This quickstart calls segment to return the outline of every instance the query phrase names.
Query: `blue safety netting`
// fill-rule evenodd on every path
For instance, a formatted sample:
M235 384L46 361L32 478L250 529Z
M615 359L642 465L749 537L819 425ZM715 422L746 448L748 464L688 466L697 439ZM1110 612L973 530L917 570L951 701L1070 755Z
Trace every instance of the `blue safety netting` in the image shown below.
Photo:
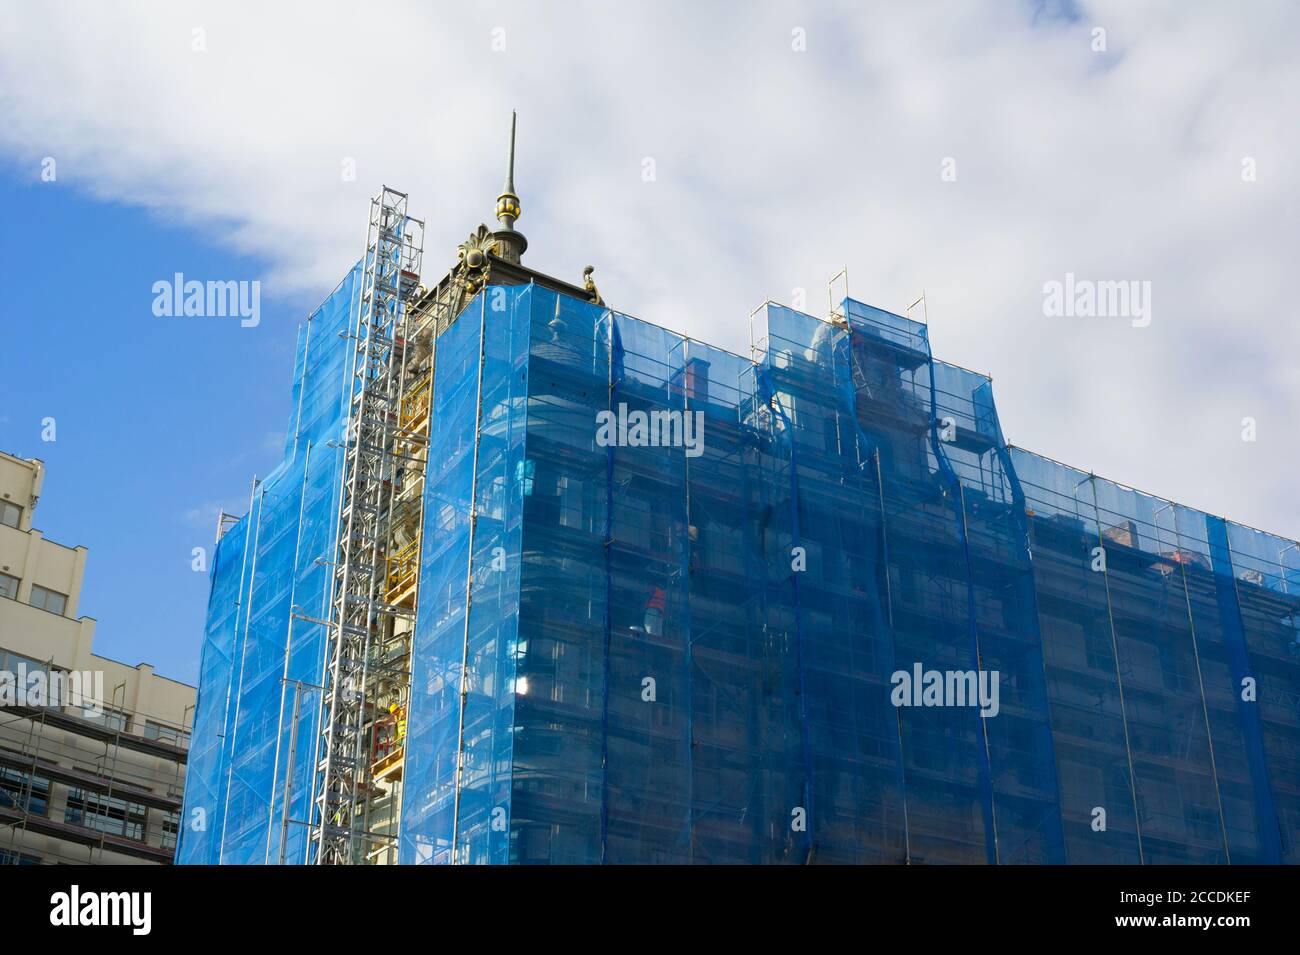
M789 862L1296 862L1300 802L1300 550L1296 544L1083 473L1006 444L987 377L933 359L925 325L848 299L836 324L769 303L752 317L753 355L741 357L540 286L489 287L438 337L398 858L406 863ZM316 727L303 724L288 813L283 812L290 703L281 675L319 683L320 630L295 623L286 672L287 607L323 617L326 581L312 561L329 553L337 458L307 459L302 425L281 469L258 488L250 515L225 537L217 553L186 809L203 808L221 824L183 834L181 861L277 861L282 830L289 834L285 861L302 861L306 793ZM896 705L897 674L927 671L997 675L996 713L979 705ZM317 440L339 425L339 384L320 384ZM346 321L348 281L312 321ZM300 345L296 395L314 387L310 342Z
M1015 449L1012 453L1026 486L1049 676L1063 794L1075 804L1067 806L1070 859L1087 862L1295 862L1297 790L1295 772L1297 637L1294 544ZM1101 780L1110 794L1108 831L1095 833L1082 820ZM1098 552L1104 553L1104 570L1096 569Z
M302 326L296 348L292 407L282 463L254 488L250 511L222 537L215 554L183 821L175 859L182 863L300 863L306 861L324 652L322 621L327 615L342 459L340 449L346 415L344 379L361 277L359 264Z
M527 356L532 287L488 288L437 341L425 504L418 615L413 642L399 858L402 863L449 862L451 846L461 846L462 862L507 862L516 697L528 687L515 679L515 663L527 650L518 632L520 561L524 501L532 482L524 447L528 395ZM456 754L463 758L458 786Z

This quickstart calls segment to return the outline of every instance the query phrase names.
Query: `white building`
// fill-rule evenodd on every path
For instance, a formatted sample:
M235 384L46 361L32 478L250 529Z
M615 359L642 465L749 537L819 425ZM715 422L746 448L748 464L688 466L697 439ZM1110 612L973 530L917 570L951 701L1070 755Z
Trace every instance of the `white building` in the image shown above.
M150 664L127 665L92 653L95 619L77 615L87 550L50 541L31 525L43 478L43 464L0 452L0 864L63 863L170 863L174 848L196 688L155 674ZM74 696L85 685L89 699Z

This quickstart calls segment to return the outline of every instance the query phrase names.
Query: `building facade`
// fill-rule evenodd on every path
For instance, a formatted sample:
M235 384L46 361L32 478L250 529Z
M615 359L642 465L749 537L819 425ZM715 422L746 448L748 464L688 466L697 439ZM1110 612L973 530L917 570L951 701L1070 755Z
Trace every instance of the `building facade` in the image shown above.
M374 202L368 252L300 331L284 460L254 488L248 513L228 527L215 557L185 811L211 823L182 831L178 860L190 863L1293 863L1300 860L1300 554L1297 543L1167 501L1013 447L1003 438L989 378L933 358L926 324L847 298L824 319L767 302L750 317L750 355L732 354L610 309L590 278L575 286L524 267L512 158L494 232L482 225L460 248L457 267L422 286L403 196L386 190Z
M989 379L931 358L925 325L848 299L831 322L770 303L754 315L754 356L734 356L538 283L486 287L437 338L415 622L400 747L404 774L383 785L397 862L1295 862L1300 811L1300 556L1295 543L1145 494L1007 445L1000 432ZM254 512L223 538L216 559L188 805L224 819L225 830L184 834L183 861L309 861L314 761L326 611L336 464L305 461L308 433L321 445L342 427L337 359L299 354L297 434L298 454L260 488ZM900 696L899 672L923 681L928 672L994 674L997 711L909 692ZM347 282L318 313L311 337L334 350L354 292ZM388 757L379 715L368 746Z
M148 663L131 666L93 654L94 619L77 615L88 550L49 541L32 523L44 475L43 463L0 453L0 864L77 863L112 864L171 863L175 849L195 688L157 675Z

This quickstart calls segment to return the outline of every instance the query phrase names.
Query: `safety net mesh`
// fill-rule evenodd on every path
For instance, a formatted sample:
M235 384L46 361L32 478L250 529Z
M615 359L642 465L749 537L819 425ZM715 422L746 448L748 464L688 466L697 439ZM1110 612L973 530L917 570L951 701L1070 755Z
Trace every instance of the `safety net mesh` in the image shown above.
M739 356L541 286L488 286L438 338L399 838L401 863L631 863L904 862L919 863L1296 862L1300 822L1300 551L1295 543L1145 494L1006 444L988 378L933 359L926 325L846 298L834 322L768 303L751 317L752 356ZM180 862L304 862L319 696L323 628L294 616L325 617L340 459L326 441L343 430L338 332L355 312L355 270L305 326L295 369L295 415L283 465L257 488L249 514L220 541L214 569ZM967 697L932 700L918 688L931 670ZM207 829L193 830L192 810L204 810Z

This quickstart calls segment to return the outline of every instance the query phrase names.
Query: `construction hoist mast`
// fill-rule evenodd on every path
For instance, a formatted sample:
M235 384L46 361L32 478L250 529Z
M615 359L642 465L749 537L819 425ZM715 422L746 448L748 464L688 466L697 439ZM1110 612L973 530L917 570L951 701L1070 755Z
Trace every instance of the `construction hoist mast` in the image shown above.
M366 860L373 842L392 842L392 834L371 832L367 808L372 789L369 735L376 716L372 688L385 676L405 681L407 662L385 660L376 652L389 638L398 619L411 619L415 608L387 603L388 553L395 483L408 443L403 439L400 406L403 398L406 306L419 290L424 223L407 215L407 196L385 186L371 204L357 315L351 334L352 348L345 368L344 397L348 410L343 441L343 468L336 526L337 538L324 662L311 827L313 839L312 863L347 864ZM395 669L391 676L374 671L387 665Z

